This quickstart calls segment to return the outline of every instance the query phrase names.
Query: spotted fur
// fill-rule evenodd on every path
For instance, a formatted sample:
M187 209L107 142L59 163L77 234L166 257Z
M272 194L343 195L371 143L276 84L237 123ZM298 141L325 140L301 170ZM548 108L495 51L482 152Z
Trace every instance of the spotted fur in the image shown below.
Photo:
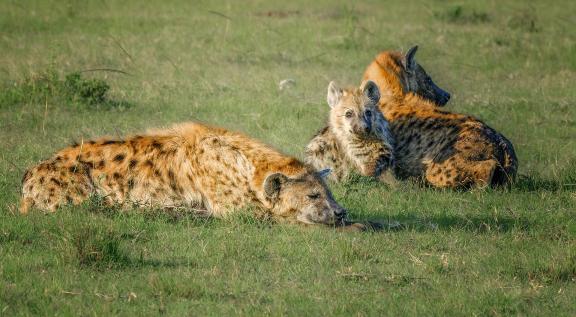
M499 133L474 117L443 111L439 107L443 106L451 98L449 94L436 86L422 68L414 59L416 47L408 51L405 55L391 51L381 52L366 69L363 79L374 81L382 91L389 92L380 99L379 106L385 118L389 123L396 144L395 148L396 164L394 170L396 177L401 179L415 177L423 179L433 186L447 188L463 188L510 184L516 177L518 163L512 143Z
M119 140L102 139L68 147L58 152L52 157L28 170L23 179L21 213L27 213L32 206L42 210L53 211L65 204L78 205L92 195L99 195L108 203L127 207L184 208L220 217L251 204L279 219L294 222L331 224L344 217L346 213L335 201L320 175L308 166L242 134L196 123L187 123L165 130L160 130Z
M423 179L433 186L443 188L463 188L505 185L509 184L515 179L518 163L512 143L501 134L474 117L441 110L436 104L410 93L404 97L389 97L380 99L380 107L385 116L389 120L392 133L396 141L395 154L396 159L395 174L400 179L415 177Z
M374 177L381 177L383 172L388 170L393 163L393 142L388 125L377 105L380 97L378 88L373 82L368 81L359 88L341 90L331 81L328 90L328 103L331 107L328 125L315 135L306 147L305 161L317 169L332 168L331 178L335 181L339 181L345 178L352 172L356 172L362 175Z

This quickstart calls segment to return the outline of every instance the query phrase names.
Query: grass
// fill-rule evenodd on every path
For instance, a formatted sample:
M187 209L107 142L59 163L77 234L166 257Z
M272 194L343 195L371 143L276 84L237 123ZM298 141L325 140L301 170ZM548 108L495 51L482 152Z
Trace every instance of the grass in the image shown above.
M447 3L443 1L339 2L270 2L194 1L155 2L105 1L0 1L0 256L0 315L265 315L576 315L576 96L576 46L574 2L532 3L517 1ZM193 215L153 211L121 213L93 201L49 215L35 213L23 218L16 214L21 176L26 168L74 141L104 135L122 135L186 120L199 120L246 132L300 158L305 144L326 119L325 88L331 79L346 84L358 84L364 68L380 49L406 49L415 43L421 46L417 58L439 85L454 95L447 109L476 115L514 142L520 162L520 179L512 189L457 192L421 188L409 182L394 189L361 177L332 187L338 201L350 210L353 218L402 224L380 232L356 233L276 224L243 215L223 220L198 218ZM296 85L280 92L278 82L290 78Z

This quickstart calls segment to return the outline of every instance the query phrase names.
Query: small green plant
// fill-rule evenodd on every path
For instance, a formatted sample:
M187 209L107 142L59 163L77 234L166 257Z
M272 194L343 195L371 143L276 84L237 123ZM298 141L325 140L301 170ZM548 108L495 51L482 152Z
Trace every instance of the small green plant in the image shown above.
M78 100L85 103L92 104L104 103L107 100L106 95L110 88L109 84L103 80L99 79L83 79L77 71L66 76L63 86L70 98Z
M95 78L91 79L84 78L79 72L68 73L63 80L55 71L47 71L40 75L28 78L22 81L5 85L5 93L0 96L0 108L23 104L46 103L62 105L67 107L76 106L102 109L117 108L124 108L132 106L128 102L111 99L108 94L111 87L105 80Z
M490 22L490 16L485 12L480 12L480 11L464 9L464 7L457 5L450 8L444 12L439 12L434 15L439 19L449 23L460 24L477 24Z
M77 259L80 266L104 269L116 268L124 266L131 263L131 259L125 254L121 248L121 244L122 238L120 234L110 230L106 231L100 230L90 227L86 227L77 231L74 237L73 242L75 247Z

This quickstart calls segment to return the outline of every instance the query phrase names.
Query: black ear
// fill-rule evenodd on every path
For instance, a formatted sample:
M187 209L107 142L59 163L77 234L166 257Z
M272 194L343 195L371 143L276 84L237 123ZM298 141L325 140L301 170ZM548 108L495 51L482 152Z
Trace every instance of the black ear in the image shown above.
M277 198L281 190L283 185L285 184L288 179L289 178L285 175L281 173L275 173L270 175L265 179L263 187L264 187L264 190L266 197L271 198Z
M364 82L362 86L362 90L365 96L369 98L374 104L378 104L380 99L380 94L378 86L373 82L373 81L369 80L365 82Z
M410 71L415 69L416 64L415 59L414 57L418 49L418 45L416 45L411 48L408 51L405 55L403 61L403 65L405 69Z

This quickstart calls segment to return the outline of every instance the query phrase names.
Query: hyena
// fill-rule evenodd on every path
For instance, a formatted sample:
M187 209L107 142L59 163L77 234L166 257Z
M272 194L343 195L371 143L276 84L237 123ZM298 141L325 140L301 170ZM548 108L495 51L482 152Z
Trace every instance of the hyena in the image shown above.
M398 52L381 52L366 70L363 79L374 81L380 89L390 92L379 100L380 109L389 123L395 142L395 162L394 173L397 178L419 177L425 179L430 184L437 187L460 188L479 186L509 184L516 176L518 163L512 144L502 135L473 117L440 110L439 108L448 102L450 94L436 86L420 65L416 63L414 57L417 47L413 47L404 56Z
M371 80L375 82L383 95L391 94L396 97L400 97L409 93L413 93L440 106L444 106L450 99L450 94L436 85L425 71L423 67L416 62L415 55L419 46L414 46L405 54L395 51L384 51L378 54L373 62L367 68L364 73L363 80Z
M31 207L47 211L54 211L64 204L76 205L93 195L103 197L106 202L128 207L185 208L206 213L211 216L220 217L246 206L252 205L278 219L309 224L334 224L344 220L347 211L337 203L323 180L327 171L318 172L294 158L280 153L272 148L240 133L196 123L185 123L166 130L155 131L118 140L102 139L71 146L58 152L52 157L29 169L23 178L21 212L26 214Z
M441 188L463 188L508 185L515 179L518 164L512 143L499 133L474 117L441 110L437 105L414 94L410 93L403 97L388 96L380 99L380 108L389 122L392 134L396 142L394 174L400 179L415 177L423 179L433 186Z
M330 110L328 125L317 133L308 144L305 151L305 161L316 169L330 168L332 172L330 178L335 181L339 181L345 178L353 171L357 172L364 176L381 177L393 163L393 142L388 125L378 107L380 96L379 89L373 81L366 81L360 88L346 89L339 88L334 82L329 83L327 100Z

